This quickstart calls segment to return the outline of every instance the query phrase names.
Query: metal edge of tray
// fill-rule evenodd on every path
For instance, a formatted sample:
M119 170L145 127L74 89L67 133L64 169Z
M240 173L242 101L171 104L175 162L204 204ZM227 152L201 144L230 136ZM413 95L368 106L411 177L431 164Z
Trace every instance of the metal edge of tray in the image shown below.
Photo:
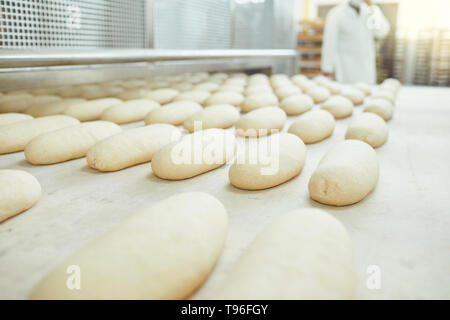
M73 49L69 50L65 49L40 49L38 50L0 50L0 68L26 67L41 66L68 65L135 62L146 62L176 60L214 59L231 58L254 58L259 57L282 58L296 58L298 54L296 50L292 49L269 49L255 50L239 49L217 50L173 50L151 49L99 49L91 50Z

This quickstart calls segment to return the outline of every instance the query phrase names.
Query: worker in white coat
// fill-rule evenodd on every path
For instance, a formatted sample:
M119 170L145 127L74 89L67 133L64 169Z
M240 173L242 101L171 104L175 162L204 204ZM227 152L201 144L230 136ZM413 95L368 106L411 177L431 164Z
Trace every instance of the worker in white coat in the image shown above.
M371 0L345 0L344 2L331 9L326 18L322 50L322 56L321 67L322 73L328 76L333 76L339 82L347 83L364 82L370 84L376 83L376 59L375 38L379 39L384 37L388 34L390 27L389 23L378 6L372 4Z

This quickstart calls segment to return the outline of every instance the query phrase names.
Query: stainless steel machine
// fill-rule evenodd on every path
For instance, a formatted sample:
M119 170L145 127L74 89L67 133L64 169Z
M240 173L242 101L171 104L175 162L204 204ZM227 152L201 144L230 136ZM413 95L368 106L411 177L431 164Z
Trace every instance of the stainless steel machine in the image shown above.
M0 0L0 90L105 81L114 79L150 77L154 74L202 71L237 70L294 73L297 53L295 49L295 29L292 12L293 0L137 0L133 1L121 0Z

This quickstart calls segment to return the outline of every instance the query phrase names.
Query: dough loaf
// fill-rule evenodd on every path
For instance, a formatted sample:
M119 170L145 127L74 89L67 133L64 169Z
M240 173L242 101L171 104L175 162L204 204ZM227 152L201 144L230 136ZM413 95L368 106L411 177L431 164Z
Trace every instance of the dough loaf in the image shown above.
M174 126L167 124L155 124L147 126L131 129L125 131L107 138L97 143L88 150L86 157L88 165L92 168L101 171L116 171L142 163L151 161L154 154L156 152L164 146L172 142L179 140L181 136L181 132Z
M310 179L308 187L311 198L316 201L325 204L337 206L343 206L353 204L362 200L374 189L377 183L379 174L379 166L377 156L375 152L371 146L361 141L355 140L346 140L336 145L329 150L322 159Z
M144 209L126 219L117 226L82 248L59 265L39 283L30 295L31 299L181 299L187 298L202 285L212 271L223 249L227 232L228 220L225 208L217 199L205 193L195 192L188 192L171 196ZM81 270L81 288L69 290L66 284L70 275L66 271L69 266L79 266Z
M253 241L246 249L236 263L213 299L243 299L247 300L300 299L310 300L327 299L351 299L355 298L356 275L353 251L351 240L345 228L336 218L321 210L312 208L295 210L281 215L259 232Z
M39 199L41 195L41 187L37 179L27 172L20 170L0 169L0 223L5 220L26 210L33 206Z

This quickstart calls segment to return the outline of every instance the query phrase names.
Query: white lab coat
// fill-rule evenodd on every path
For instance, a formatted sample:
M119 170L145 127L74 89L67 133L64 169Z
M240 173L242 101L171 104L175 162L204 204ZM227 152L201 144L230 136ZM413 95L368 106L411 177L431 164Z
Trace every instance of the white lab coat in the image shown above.
M321 68L323 72L334 73L337 81L347 83L364 82L373 85L376 81L376 61L375 38L383 38L388 34L390 27L389 23L381 11L378 6L369 6L365 3L361 3L359 15L347 2L345 2L331 9L326 18L323 41Z

